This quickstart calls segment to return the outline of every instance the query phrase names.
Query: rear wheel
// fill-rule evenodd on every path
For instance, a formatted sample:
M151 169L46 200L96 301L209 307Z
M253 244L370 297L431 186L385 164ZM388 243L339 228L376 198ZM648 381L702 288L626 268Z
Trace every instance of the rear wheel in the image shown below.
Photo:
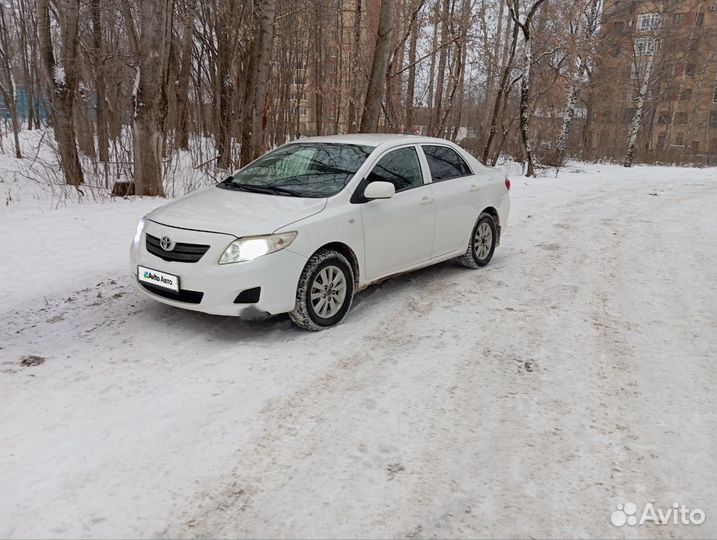
M352 302L354 290L354 276L352 268L348 260L341 254L332 250L322 249L312 256L307 263L299 280L295 308L289 315L292 321L299 327L307 330L316 331L338 324L346 315Z
M458 259L460 263L469 268L476 268L484 266L488 264L492 258L496 246L497 238L497 228L494 218L489 214L484 213L480 215L473 229L466 253Z

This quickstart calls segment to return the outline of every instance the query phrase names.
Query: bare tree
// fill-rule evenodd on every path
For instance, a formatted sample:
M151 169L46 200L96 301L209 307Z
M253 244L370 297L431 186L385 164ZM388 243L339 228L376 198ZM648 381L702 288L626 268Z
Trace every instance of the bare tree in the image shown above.
M573 61L576 67L570 72L569 89L563 113L563 119L560 136L557 144L554 162L557 168L563 164L568 141L572 130L572 126L579 95L583 82L591 68L594 52L602 0L589 0L587 13L583 12L582 6L578 5L578 19L572 34L578 37L575 47L575 57Z
M19 140L19 133L20 129L17 110L16 87L12 71L12 60L14 56L10 43L11 42L4 5L0 1L0 93L10 113L16 158L22 158Z
M139 28L137 28L130 0L123 0L122 7L124 20L131 47L134 52L136 74L133 95L134 105L133 124L134 146L134 171L135 193L139 195L164 196L162 166L165 120L167 108L167 77L171 39L172 19L174 8L174 0L138 0L137 15Z
M519 7L519 0L513 0L512 4L508 6L515 25L520 29L523 37L524 59L521 77L520 110L520 130L524 153L527 161L527 166L526 177L535 176L534 165L529 133L529 128L530 112L529 114L530 100L531 68L533 63L533 43L531 40L531 26L536 12L544 0L534 0L525 17L521 22Z
M501 77L497 90L490 122L490 127L481 158L482 162L488 164L495 138L498 132L498 124L505 103L511 90L510 77L512 70L521 28L513 22L513 18L511 16L512 31L510 40L510 44L506 49L507 53L503 61L503 65Z
M391 0L381 0L378 29L371 70L361 123L360 131L364 133L377 131L379 118L384 92L384 87L390 52L391 42L391 35L393 28L394 9Z
M57 9L58 24L60 35L59 49L60 53L59 62L55 57L51 35L49 0L37 0L38 29L40 48L40 54L48 83L51 89L49 97L53 112L55 138L59 149L61 167L67 184L78 186L83 183L84 178L77 150L74 117L75 94L78 81L77 50L78 40L78 25L80 5L79 0L58 0Z
M261 0L256 7L255 16L255 27L258 31L250 48L250 54L244 99L241 146L241 161L243 165L253 160L260 155L263 149L264 141L263 116L266 103L272 48L275 8L275 0Z
M105 74L105 54L103 45L102 26L102 18L100 0L90 0L93 35L93 58L95 79L96 105L96 125L98 148L98 157L101 162L107 163L109 159L108 148L109 150L109 134L107 122L107 112Z

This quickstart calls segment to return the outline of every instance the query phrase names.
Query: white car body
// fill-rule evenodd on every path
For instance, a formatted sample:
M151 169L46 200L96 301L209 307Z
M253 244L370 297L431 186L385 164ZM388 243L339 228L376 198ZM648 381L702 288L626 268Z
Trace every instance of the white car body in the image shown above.
M328 246L345 254L354 268L356 291L391 275L406 272L463 255L469 243L474 225L481 212L489 212L496 220L498 241L508 219L510 208L509 191L503 171L483 165L460 147L444 139L384 134L361 134L300 139L294 143L307 142L372 146L374 150L341 191L327 198L309 198L231 191L212 187L198 191L164 205L147 215L139 227L131 248L131 267L138 290L150 298L174 306L218 315L253 316L259 313L271 315L290 312L295 308L299 278L309 258L321 248ZM356 203L354 194L379 159L387 153L403 147L416 147L425 183L419 187L397 192L392 198ZM245 262L219 265L219 259L230 244L241 237L296 231L297 235L288 247ZM464 159L473 174L434 183L421 145L449 146ZM193 263L165 260L147 250L147 234L159 239L167 237L174 243L210 246L199 261ZM138 279L138 266L179 277L179 293L143 286ZM241 292L260 288L258 302L234 303Z

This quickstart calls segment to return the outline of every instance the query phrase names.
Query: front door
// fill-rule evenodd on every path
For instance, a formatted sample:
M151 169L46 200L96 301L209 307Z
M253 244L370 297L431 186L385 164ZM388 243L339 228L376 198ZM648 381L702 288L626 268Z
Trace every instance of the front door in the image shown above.
M434 237L435 211L431 185L425 183L417 151L413 145L389 151L382 156L367 177L367 181L385 181L393 183L397 192L392 198L368 201L362 205L362 216L365 246L365 257L366 279L371 280L397 272L430 259Z

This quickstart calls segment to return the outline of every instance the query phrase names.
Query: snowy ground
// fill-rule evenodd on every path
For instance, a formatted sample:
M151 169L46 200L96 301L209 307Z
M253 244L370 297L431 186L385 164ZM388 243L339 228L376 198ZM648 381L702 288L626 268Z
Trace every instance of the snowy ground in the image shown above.
M513 179L513 215L492 265L475 272L448 263L395 279L361 293L345 323L319 334L297 331L285 317L251 323L179 310L139 297L133 289L126 255L137 219L162 201L138 200L59 206L40 195L23 195L5 174L2 195L15 189L13 202L0 208L0 240L2 247L0 314L0 537L547 537L714 537L717 533L717 179L716 170L582 165L568 168L557 178ZM618 505L629 501L669 508L673 502L706 512L704 525L613 527L609 518Z

